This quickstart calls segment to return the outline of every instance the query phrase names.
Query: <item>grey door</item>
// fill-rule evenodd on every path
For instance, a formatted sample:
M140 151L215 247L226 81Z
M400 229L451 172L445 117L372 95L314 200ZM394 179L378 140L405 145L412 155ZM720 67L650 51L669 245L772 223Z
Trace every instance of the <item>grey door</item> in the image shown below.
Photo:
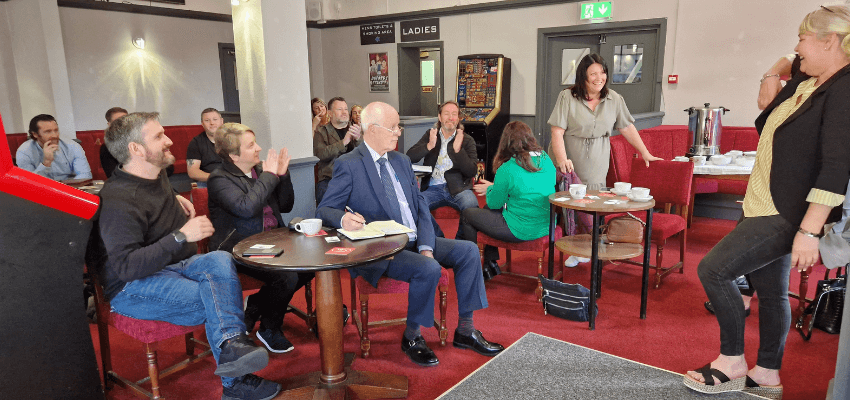
M599 52L599 35L579 35L553 38L547 42L547 52L545 64L545 75L542 86L544 92L543 99L542 115L538 115L542 127L538 133L537 141L547 148L550 140L550 129L547 121L554 107L560 92L571 87L575 81L575 67L584 55Z
M610 88L623 96L631 114L650 112L654 110L654 102L656 87L660 88L660 82L656 82L656 61L657 57L656 40L657 30L643 30L630 32L619 32L604 34L605 40L600 46L600 55L605 59L609 66L608 80Z
M437 116L437 108L442 100L442 79L440 75L441 57L441 53L439 48L421 48L420 53L420 115L425 116Z

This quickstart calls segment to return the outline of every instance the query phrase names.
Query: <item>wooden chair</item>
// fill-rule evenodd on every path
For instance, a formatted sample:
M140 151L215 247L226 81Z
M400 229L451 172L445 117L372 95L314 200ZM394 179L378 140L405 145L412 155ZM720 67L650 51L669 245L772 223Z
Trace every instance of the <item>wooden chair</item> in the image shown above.
M499 267L505 272L511 273L512 251L522 251L535 252L539 254L537 259L538 263L537 275L528 277L538 280L538 284L535 290L535 294L538 300L542 302L542 282L536 277L543 274L543 261L547 252L549 243L549 234L534 240L518 242L504 242L493 238L487 235L482 232L478 232L477 241L482 260L482 270L484 267L483 263L484 255L484 246L489 245L506 250L506 261L504 265ZM563 236L563 231L560 225L557 225L555 231L555 239L556 241ZM560 264L563 268L563 253L559 252L560 258ZM555 279L559 279L556 275Z
M160 390L160 379L180 370L213 353L208 344L194 338L195 331L204 329L204 325L188 326L182 326L160 321L141 320L128 317L110 311L110 304L105 298L98 274L94 272L92 279L95 290L95 304L97 312L97 324L101 357L101 372L103 376L104 385L108 390L112 383L132 389L135 394L143 398L156 399L162 398ZM136 381L131 381L112 370L109 331L110 326L143 343L145 348L149 376ZM160 371L157 358L157 344L162 341L179 336L184 336L187 357L173 365ZM195 351L195 343L207 349L197 355ZM150 392L140 385L150 382Z
M691 186L693 179L693 163L689 162L659 161L653 161L647 169L643 159L633 159L631 167L631 176L630 181L633 187L644 187L649 188L657 206L663 204L666 212L653 214L652 235L650 239L657 249L655 265L650 266L656 271L656 278L655 289L659 287L663 277L676 269L682 274L686 253L688 208L691 197ZM680 248L680 258L679 262L670 267L663 267L663 250L668 238L679 234ZM636 217L645 222L645 213L637 213ZM606 222L610 219L623 214L614 214L606 217ZM674 205L678 214L668 213Z
M406 323L406 318L378 321L369 321L368 305L370 296L382 294L401 294L409 292L409 284L405 282L394 280L384 276L379 279L377 289L361 277L351 278L351 306L353 322L357 329L360 337L362 358L368 358L370 354L370 347L369 328L396 325L402 325ZM435 319L434 327L438 329L441 345L445 347L448 334L446 322L447 297L449 281L449 274L446 268L442 268L441 275L438 284L440 315L439 320ZM358 291L360 295L359 301L360 307L356 308Z
M317 334L317 321L313 306L313 300L312 283L308 282L305 286L306 311L292 305L288 305L288 311L303 319L311 331ZM208 192L207 188L198 188L194 183L190 195L197 216L205 215L209 217ZM243 292L251 290L259 290L264 284L263 282L247 275L238 273ZM198 242L198 254L202 254L208 252L209 238L206 238ZM253 327L248 327L249 330Z

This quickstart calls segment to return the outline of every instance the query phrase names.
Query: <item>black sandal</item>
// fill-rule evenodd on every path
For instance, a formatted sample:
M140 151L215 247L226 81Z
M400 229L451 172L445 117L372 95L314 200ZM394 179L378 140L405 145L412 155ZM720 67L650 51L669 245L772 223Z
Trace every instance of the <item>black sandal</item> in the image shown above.
M734 391L740 391L744 390L745 384L745 377L742 377L730 380L727 375L716 369L710 367L710 362L700 369L694 370L702 375L705 380L704 384L695 380L685 373L684 384L691 389L703 393L713 394ZM715 382L715 376L719 382Z

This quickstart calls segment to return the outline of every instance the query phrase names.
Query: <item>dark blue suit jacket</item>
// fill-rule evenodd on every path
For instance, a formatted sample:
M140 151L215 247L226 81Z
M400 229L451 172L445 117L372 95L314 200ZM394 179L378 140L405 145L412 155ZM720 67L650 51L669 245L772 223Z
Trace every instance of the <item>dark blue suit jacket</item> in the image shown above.
M367 223L391 219L387 211L389 205L377 167L365 143L361 143L356 149L339 157L334 164L333 175L326 193L317 209L317 217L322 219L324 225L339 228L346 206L359 213L365 218ZM435 248L435 235L430 211L418 187L410 160L406 155L392 150L387 156L402 187L417 227L417 247L423 245ZM386 271L389 261L383 260L363 267L350 269L352 277L361 276L373 285L377 285L377 281Z

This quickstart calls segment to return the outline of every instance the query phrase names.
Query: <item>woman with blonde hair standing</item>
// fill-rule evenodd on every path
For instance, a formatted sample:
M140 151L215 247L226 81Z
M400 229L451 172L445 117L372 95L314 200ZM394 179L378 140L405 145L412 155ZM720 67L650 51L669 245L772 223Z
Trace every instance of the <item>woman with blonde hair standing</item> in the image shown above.
M698 268L699 278L714 308L720 331L720 354L714 361L685 375L684 384L692 389L706 394L740 390L778 400L782 395L779 373L791 318L788 290L790 268L797 267L799 271L815 264L818 259L818 245L824 223L838 219L850 175L850 142L847 131L850 121L847 107L850 102L850 10L845 6L822 7L805 16L799 28L799 41L795 49L800 58L800 73L788 82L756 120L756 126L760 134L757 156L743 204L744 219L703 258ZM756 365L749 370L744 354L745 307L733 281L742 274L748 274L759 296L759 327L760 343Z

